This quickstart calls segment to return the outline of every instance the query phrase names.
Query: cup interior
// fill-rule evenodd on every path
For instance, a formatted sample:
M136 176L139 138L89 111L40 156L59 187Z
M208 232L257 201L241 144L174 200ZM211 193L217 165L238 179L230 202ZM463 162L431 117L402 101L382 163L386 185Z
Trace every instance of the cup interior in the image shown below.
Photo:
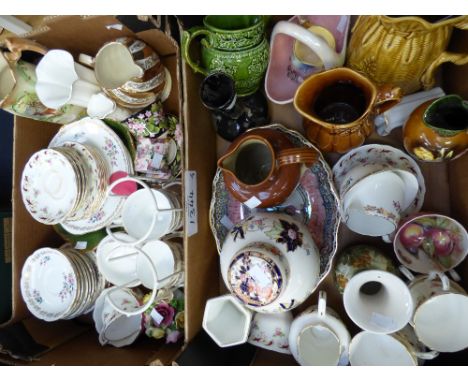
M388 272L375 270L370 270L361 272L352 277L346 286L343 295L345 310L353 321L362 329L376 333L390 333L395 332L401 329L410 321L413 311L413 302L411 294L405 283L398 277Z
M127 47L120 43L114 42L106 45L102 48L96 57L95 64L95 68L96 78L103 87L107 89L117 89L133 78L136 78L142 75L142 69L134 63L133 58Z
M234 80L229 76L221 72L214 73L206 77L202 82L200 90L201 99L205 106L210 109L224 109L229 108L230 104L232 104L236 97Z
M335 366L338 364L340 357L340 342L336 334L331 329L324 325L311 325L304 328L301 332L298 339L298 350L300 362L302 365L313 366Z
M249 28L257 24L262 21L262 16L254 15L210 15L205 18L205 25L216 29L228 31L240 31L244 29Z
M218 298L208 301L205 310L204 322L203 323L204 328L217 343L221 347L234 345L242 343L247 340L249 325L250 327L250 317L242 309L237 302L233 301L234 297L230 298Z

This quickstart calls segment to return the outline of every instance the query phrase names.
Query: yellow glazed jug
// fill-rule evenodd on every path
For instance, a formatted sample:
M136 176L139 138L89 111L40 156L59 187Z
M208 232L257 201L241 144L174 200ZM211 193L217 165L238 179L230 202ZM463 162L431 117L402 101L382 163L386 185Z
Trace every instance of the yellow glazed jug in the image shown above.
M435 74L438 67L445 62L451 62L458 65L468 64L468 54L447 52L446 49L449 43L453 28L468 29L468 16L460 16L452 18L442 19L433 23L419 17L394 17L374 15L370 16L360 16L353 28L348 50L347 66L366 75L378 85L391 84L400 87L406 95L417 91L422 88L429 89L435 85Z

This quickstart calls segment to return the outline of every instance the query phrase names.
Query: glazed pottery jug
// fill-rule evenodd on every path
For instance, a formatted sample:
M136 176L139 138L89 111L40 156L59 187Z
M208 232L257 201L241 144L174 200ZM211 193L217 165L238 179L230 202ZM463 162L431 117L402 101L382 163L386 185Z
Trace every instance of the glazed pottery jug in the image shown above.
M244 16L240 18L241 22L234 21L236 16L208 16L205 20L205 24L216 21L217 27L212 26L209 33L206 29L194 28L184 32L182 38L182 51L184 58L194 71L206 75L215 71L221 71L230 75L235 80L237 95L242 96L249 95L257 91L262 80L268 64L269 50L268 43L264 36L264 22L261 16ZM195 37L208 34L208 40L202 38L201 45L201 66L194 61L190 54L190 46ZM247 21L254 23L248 28L253 28L252 35L244 34ZM260 22L256 18L260 17Z
M220 72L216 72L207 76L203 81L200 88L200 96L204 106L212 111L213 122L217 133L223 138L229 141L232 141L248 129L254 127L266 125L268 122L268 106L265 98L259 91L249 96L239 98L236 93L234 80L227 74Z
M405 94L416 92L422 88L428 89L434 86L436 69L445 62L449 62L459 65L468 64L468 54L447 52L446 49L449 43L453 28L468 29L468 16L462 16L441 19L435 22L431 22L419 17L395 17L371 15L369 16L360 16L353 28L348 50L347 65L351 68L365 74L378 85L389 83L400 87Z
M377 88L369 79L355 71L348 68L336 68L315 74L306 79L299 87L295 95L294 104L297 111L304 117L303 122L308 139L317 145L322 151L344 153L363 144L367 136L371 134L374 128L374 117L398 103L401 97L401 91L398 87L384 86Z
M412 156L421 161L436 162L446 161L460 157L468 150L468 101L463 100L459 95L448 95L438 99L427 101L414 110L410 116L403 129L404 143L405 148Z
M200 36L207 36L201 43L207 47L227 51L237 51L251 48L257 45L263 40L265 31L265 21L263 16L257 15L207 15L203 21L204 27L195 27L190 30L190 39Z
M9 52L0 53L0 107L9 112L23 117L60 124L66 124L74 121L82 117L86 116L86 111L83 107L66 104L58 108L51 108L46 106L40 101L35 89L37 80L36 75L36 66L20 59L23 51L31 51L46 55L47 50L46 48L32 41L18 38L10 38L5 40L5 44Z
M252 129L235 140L228 149L227 153L218 160L218 166L222 171L228 191L237 199L245 204L250 208L263 208L280 204L289 196L299 182L302 163L310 164L316 161L318 155L316 151L310 148L296 148L282 132L271 129Z

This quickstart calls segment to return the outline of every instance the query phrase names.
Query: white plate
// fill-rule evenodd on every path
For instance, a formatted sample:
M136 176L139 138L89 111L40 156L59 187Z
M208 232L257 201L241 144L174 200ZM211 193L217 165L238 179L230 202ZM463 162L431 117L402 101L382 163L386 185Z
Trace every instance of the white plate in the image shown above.
M57 151L49 149L45 149L37 152L29 159L22 173L21 185L21 189L23 201L26 208L33 218L42 223L51 225L59 223L64 220L76 205L79 193L78 177L70 161L61 153Z
M28 257L23 268L21 278L21 290L23 298L32 314L41 319L48 321L52 321L60 319L68 310L73 303L77 293L77 280L74 268L67 257L59 251L51 248L41 248Z
M85 118L76 122L63 126L51 141L49 147L61 146L68 141L76 142L94 147L106 161L110 175L117 171L123 171L129 174L133 174L133 167L131 158L125 146L116 133L103 122L97 119ZM119 215L125 199L121 197L116 197L110 196L106 200L101 209L95 213L90 218L74 221L66 221L61 225L69 232L73 234L83 234L101 229L108 225Z

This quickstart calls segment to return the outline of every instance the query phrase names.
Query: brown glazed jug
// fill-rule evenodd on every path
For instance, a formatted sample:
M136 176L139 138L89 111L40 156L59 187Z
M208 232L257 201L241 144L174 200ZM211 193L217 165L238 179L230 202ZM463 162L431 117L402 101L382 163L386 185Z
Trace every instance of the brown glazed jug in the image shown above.
M446 161L458 158L468 151L468 102L457 95L448 95L440 98L431 100L424 103L414 110L403 128L403 139L405 148L412 156L421 161L434 162Z
M231 145L226 153L218 161L218 166L222 172L227 189L236 199L244 203L250 208L263 208L281 204L292 192L299 182L302 164L310 165L318 159L318 154L313 148L296 147L285 134L272 128L255 128L238 137Z
M344 153L363 144L365 140L374 130L374 120L376 116L398 103L401 98L401 89L387 85L377 88L369 79L357 72L348 68L337 68L312 75L302 83L295 94L294 103L295 108L303 117L303 125L306 131L307 138L318 146L321 151L328 152Z
M427 21L428 17L394 17L374 15L369 16L360 16L353 27L348 49L347 66L366 75L378 85L387 84L392 84L400 87L404 94L411 94L423 88L426 90L432 88L435 84L435 76L437 68L446 61L459 65L468 64L468 53L454 53L446 51L454 27L462 29L468 29L468 16L448 17L433 22Z

